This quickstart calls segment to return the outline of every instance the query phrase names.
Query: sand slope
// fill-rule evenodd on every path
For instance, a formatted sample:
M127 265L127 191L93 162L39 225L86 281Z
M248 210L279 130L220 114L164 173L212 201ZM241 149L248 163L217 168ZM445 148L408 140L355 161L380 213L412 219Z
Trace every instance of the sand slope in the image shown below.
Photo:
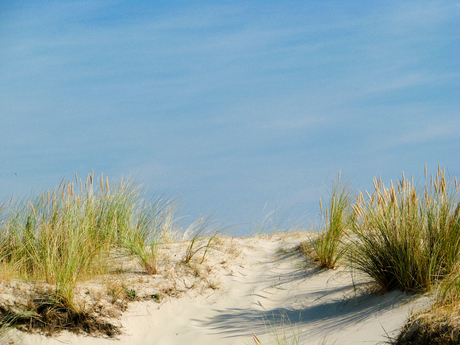
M350 344L375 344L386 340L386 334L393 335L402 325L412 309L428 303L426 298L415 299L397 291L379 296L370 291L368 281L361 276L342 269L329 271L320 271L313 267L304 268L304 259L292 249L303 239L295 236L273 236L269 238L236 239L230 244L240 249L242 253L219 272L221 285L219 290L208 290L203 296L185 295L177 299L166 299L160 304L153 301L132 303L121 319L124 334L116 339L100 339L63 333L58 338L47 338L43 336L22 334L18 344L133 344L138 345L201 344L253 344L252 332L265 344L271 344L274 332L289 337L295 335L299 340L299 344ZM212 252L208 260L213 261Z

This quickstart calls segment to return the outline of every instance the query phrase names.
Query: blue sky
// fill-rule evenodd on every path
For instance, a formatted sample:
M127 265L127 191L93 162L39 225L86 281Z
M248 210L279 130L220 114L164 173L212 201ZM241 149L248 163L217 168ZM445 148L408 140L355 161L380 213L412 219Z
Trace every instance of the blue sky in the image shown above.
M454 1L154 1L46 1L3 1L0 6L0 195L3 199L55 187L63 177L83 176L92 170L115 179L131 176L153 191L170 196L182 196L183 212L193 216L213 214L232 225L258 222L267 212L277 208L281 213L292 208L291 219L313 219L319 210L318 201L340 171L357 189L370 189L372 178L380 173L385 183L399 178L402 172L422 179L425 162L431 172L439 164L448 168L451 175L460 176L460 126L460 1ZM233 231L243 232L244 224Z

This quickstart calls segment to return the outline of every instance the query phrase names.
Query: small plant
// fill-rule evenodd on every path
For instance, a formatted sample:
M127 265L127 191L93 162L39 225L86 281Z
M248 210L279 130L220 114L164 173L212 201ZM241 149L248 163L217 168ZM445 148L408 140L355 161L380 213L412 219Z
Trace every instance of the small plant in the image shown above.
M152 294L150 297L154 300L158 302L161 302L162 298L162 295L159 293L154 293L156 294Z
M265 316L265 327L270 338L270 340L268 343L261 341L259 337L254 333L252 333L252 337L255 345L274 344L279 345L300 345L300 338L298 332L294 327L289 319L285 314L281 314L281 320L279 325L274 324ZM286 319L290 329L287 333L286 328Z
M338 261L345 253L347 248L342 240L346 232L349 223L351 206L350 205L350 190L347 184L341 186L341 177L339 172L338 182L334 184L330 197L329 206L323 211L322 201L320 199L320 205L322 217L324 224L325 231L314 236L307 242L302 244L301 248L303 252L312 257L314 261L318 262L320 268L326 268L331 269L335 267Z
M118 283L111 282L106 286L107 292L107 294L110 298L110 303L115 304L117 301L122 295L125 290L124 286L122 284Z
M217 237L218 231L214 232L207 240L205 245L201 245L197 247L198 242L204 239L203 233L204 234L211 223L211 218L207 218L205 219L201 218L194 223L190 226L186 233L191 233L192 235L183 260L187 265L190 261L199 251L204 250L204 253L200 263L203 263L208 250L211 246L211 244Z
M133 289L126 289L125 291L127 296L130 300L134 300L137 299L137 294L135 290Z

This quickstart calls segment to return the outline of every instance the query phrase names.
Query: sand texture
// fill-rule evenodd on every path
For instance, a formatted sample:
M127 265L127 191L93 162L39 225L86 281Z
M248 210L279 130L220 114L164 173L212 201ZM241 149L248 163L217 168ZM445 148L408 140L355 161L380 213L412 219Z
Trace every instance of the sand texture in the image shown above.
M210 268L205 281L213 283L198 288L184 278L180 294L163 297L161 301L143 300L130 302L127 309L117 321L122 327L122 334L115 339L98 338L63 332L58 337L22 333L15 330L13 335L17 344L51 344L55 345L70 344L94 345L117 344L150 345L190 344L205 345L255 344L253 333L264 344L275 344L273 337L277 335L288 340L285 344L375 344L386 341L388 336L394 336L413 310L428 303L426 297L415 298L397 291L381 295L373 292L372 284L362 275L343 268L320 271L312 265L306 265L304 256L293 249L305 238L300 235L275 235L250 238L220 239L220 247L207 253L205 265ZM177 245L170 250L181 250Z

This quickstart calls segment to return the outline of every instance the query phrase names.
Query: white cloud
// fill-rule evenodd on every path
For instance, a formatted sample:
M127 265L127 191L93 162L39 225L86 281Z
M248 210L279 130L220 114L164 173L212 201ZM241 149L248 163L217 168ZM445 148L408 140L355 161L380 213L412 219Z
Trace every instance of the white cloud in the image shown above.
M438 0L434 1L430 0L428 1L403 1L398 3L396 7L386 17L389 30L394 33L405 34L415 30L420 31L432 30L436 26L444 24L449 20L458 20L458 15L460 15L458 4L453 1Z
M7 166L33 167L34 173L50 172L40 165L44 162L53 167L55 176L66 170L59 161L68 153L67 165L100 166L132 172L162 188L184 189L198 193L187 197L199 204L219 204L238 213L247 212L234 203L208 199L224 195L230 200L252 199L244 204L266 204L264 198L299 199L299 190L315 190L323 177L327 179L345 165L350 171L375 170L375 151L380 150L387 159L379 167L400 165L401 146L414 146L445 141L458 148L457 102L453 94L459 75L457 62L452 56L455 26L452 22L459 10L450 1L370 3L357 10L346 1L330 9L324 2L273 3L265 5L234 2L228 5L179 5L171 3L147 12L116 12L125 6L121 1L114 8L109 1L50 2L17 12L2 28L8 33L0 38L0 66L3 82L0 88L0 107L12 116L3 121L9 132L2 136L2 143L10 143Z
M427 127L410 130L399 138L394 139L393 144L395 146L405 145L407 144L416 145L443 140L445 141L454 140L458 138L460 131L460 120L445 124L439 124L431 125Z

